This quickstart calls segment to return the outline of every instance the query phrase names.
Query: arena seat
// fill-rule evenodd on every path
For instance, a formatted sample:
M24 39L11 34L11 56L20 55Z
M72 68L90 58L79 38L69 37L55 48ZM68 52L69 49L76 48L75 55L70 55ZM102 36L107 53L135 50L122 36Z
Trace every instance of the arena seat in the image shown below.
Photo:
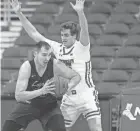
M60 25L56 24L58 25L53 25L49 26L48 31L49 34L56 35L60 35Z
M128 46L140 46L140 36L138 35L131 35L127 37L129 38L125 41L125 45Z
M15 93L16 86L16 82L10 82L6 84L4 88L3 88L1 92L2 92L1 95L4 96L14 95Z
M111 69L115 70L113 69L122 70L136 70L137 69L137 65L134 59L130 58L118 58L116 59L115 59L111 66Z
M91 48L91 57L111 57L115 56L115 50L112 49L114 48L108 47L101 47L97 46L99 47L95 46Z
M27 46L34 47L36 43L29 35L28 37L28 34L24 35L23 35L17 38L17 41L16 39L15 44L19 46L22 46L29 47Z
M107 20L108 22L108 17L104 14L88 14L87 16L87 20L89 24L106 24Z
M69 21L79 22L78 21L78 16L74 14L65 14L61 13L63 14L59 15L55 18L55 22L59 24Z
M1 70L1 81L9 81L11 77L8 71L6 70Z
M48 39L62 43L61 42L61 38L59 34L58 35L54 35L52 34L51 36L51 34L47 36Z
M63 10L62 13L70 13L75 14L76 12L75 11L70 4L71 3L66 2L63 6Z
M108 67L108 65L107 60L106 62L104 58L96 58L92 57L91 59L92 67L93 71L95 68L95 70L102 69L107 69Z
M63 2L65 2L65 0L45 0L45 2L50 3L58 3L56 4Z
M102 32L101 28L99 28L101 27L95 24L89 24L88 26L88 30L90 35L100 35Z
M59 11L59 6L57 4L51 3L46 3L42 4L38 9L37 7L36 13L44 13L48 15L48 14L52 15L58 13Z
M140 82L140 71L136 71L132 73L131 81L134 82Z
M102 46L121 46L123 43L123 39L120 39L122 38L116 35L113 35L109 34L111 35L104 34L102 35L96 40L96 44Z
M3 56L3 58L7 57L11 58L12 57L16 57L21 58L22 57L26 58L28 54L28 51L32 48L27 47L29 48L24 47L26 48L22 47L12 47L8 48L4 51Z
M34 23L39 24L51 24L52 22L52 17L46 14L41 13L39 14L40 13L36 14L32 17L30 18L30 22L34 24Z
M63 6L62 5L63 9L62 13L65 14L70 14L68 13L72 14L76 14L76 12L72 7L69 1L67 1ZM88 11L88 7L86 6L86 2L87 2L89 1L85 1L85 3L84 12L87 13ZM74 0L73 4L75 2Z
M47 36L47 29L48 29L47 25L35 24L32 25L37 29L37 31L45 36L46 34ZM23 29L20 33L21 35L19 36L27 35L27 32Z
M92 70L92 78L95 85L97 83L100 82L100 75L94 70Z
M140 82L129 82L126 86L126 88L135 88L140 87Z
M121 70L110 70L108 71L107 71L104 73L102 77L103 77L103 81L106 82L127 82L129 80L129 76L128 75L125 71Z
M127 3L129 3L140 4L140 0L122 0L122 2Z
M92 14L94 13L99 14L109 14L110 15L113 9L112 6L106 3L94 3L96 4L92 4L89 8L89 13L93 13Z
M138 34L139 36L140 32L140 24L137 24L135 25L130 29L129 34L131 35Z
M119 0L93 0L97 3L107 3L113 5L120 3L119 2Z
M19 69L19 68L25 59L20 58L22 59L18 58L5 58L1 60L1 68L4 69Z
M106 24L104 32L107 34L114 34L123 35L127 35L129 31L129 29L127 25L126 24L118 23L110 23Z
M118 5L117 5L115 9L115 13L121 13L119 14L124 13L133 14L137 14L139 12L139 8L138 5L130 3L123 3Z
M129 57L136 58L140 58L140 48L138 47L131 47L127 46L129 47L121 48L119 51L118 56L121 57Z
M115 83L103 82L99 83L96 85L96 87L99 93L99 96L101 94L105 94L103 95L108 94L109 96L109 94L113 95L111 94L115 95L119 94L121 92L121 88Z
M109 22L112 23L123 23L129 25L133 25L138 23L138 22L136 18L135 19L133 15L129 14L114 14L112 15L111 16Z

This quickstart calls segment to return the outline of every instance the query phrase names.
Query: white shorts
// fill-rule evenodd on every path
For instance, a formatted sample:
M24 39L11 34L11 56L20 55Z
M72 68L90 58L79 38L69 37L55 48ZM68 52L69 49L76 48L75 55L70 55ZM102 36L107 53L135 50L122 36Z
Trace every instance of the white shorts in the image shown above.
M98 96L98 92L96 90L92 91L90 89L90 93L89 91L85 92L82 95L81 93L79 94L71 95L67 96L69 95L64 95L62 101L61 107L60 108L64 117L65 125L66 127L70 127L73 126L73 125L80 115L83 114L84 116L87 120L98 117L99 118L101 118L100 108L99 105Z

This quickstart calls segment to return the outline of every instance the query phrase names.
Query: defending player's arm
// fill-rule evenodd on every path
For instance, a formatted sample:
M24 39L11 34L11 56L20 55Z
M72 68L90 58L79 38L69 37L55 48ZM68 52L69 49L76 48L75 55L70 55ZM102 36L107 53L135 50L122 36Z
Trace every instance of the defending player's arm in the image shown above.
M66 64L64 64L58 60L55 60L54 58L54 70L58 76L60 76L64 78L69 79L68 88L68 90L70 90L74 87L80 82L81 78L79 74L73 70L69 68L66 66L64 65Z
M45 82L47 83L40 89L33 91L26 91L28 84L29 79L30 77L31 71L31 67L28 61L27 61L23 63L20 69L18 78L16 86L15 97L18 102L27 102L32 99L45 94L49 93L56 88L51 88L55 86L53 85L49 85L52 83L48 82L49 83Z
M24 28L30 37L33 39L37 42L41 41L45 41L50 44L51 42L52 41L46 38L37 31L37 30L30 22L23 14L21 11L21 4L17 1L19 0L10 0L10 3L13 9L18 16Z
M80 41L82 45L87 46L90 42L89 34L88 29L88 23L84 13L84 4L85 0L76 0L76 4L74 5L71 3L70 3L75 11L77 12L79 19L79 23L81 28L80 35Z

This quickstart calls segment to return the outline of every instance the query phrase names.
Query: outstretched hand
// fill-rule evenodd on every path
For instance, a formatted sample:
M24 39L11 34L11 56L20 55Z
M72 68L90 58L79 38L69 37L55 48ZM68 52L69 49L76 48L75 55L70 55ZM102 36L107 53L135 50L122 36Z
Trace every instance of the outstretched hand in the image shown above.
M10 0L10 3L12 7L15 12L19 12L21 9L21 3L17 0Z
M82 11L84 8L84 4L85 0L76 0L76 4L74 6L73 3L70 2L71 5L76 12Z

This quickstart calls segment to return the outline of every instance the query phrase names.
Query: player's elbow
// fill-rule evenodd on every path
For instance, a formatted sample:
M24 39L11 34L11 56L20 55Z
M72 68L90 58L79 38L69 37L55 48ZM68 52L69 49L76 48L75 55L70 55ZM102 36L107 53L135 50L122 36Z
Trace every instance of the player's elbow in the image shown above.
M36 31L31 31L29 34L29 35L35 42L39 42L41 40L38 39L39 35L39 33L35 30Z
M17 102L20 102L21 101L20 97L18 93L15 93L15 98Z
M21 96L22 96L20 92L15 92L15 98L17 102L21 102L24 101Z

